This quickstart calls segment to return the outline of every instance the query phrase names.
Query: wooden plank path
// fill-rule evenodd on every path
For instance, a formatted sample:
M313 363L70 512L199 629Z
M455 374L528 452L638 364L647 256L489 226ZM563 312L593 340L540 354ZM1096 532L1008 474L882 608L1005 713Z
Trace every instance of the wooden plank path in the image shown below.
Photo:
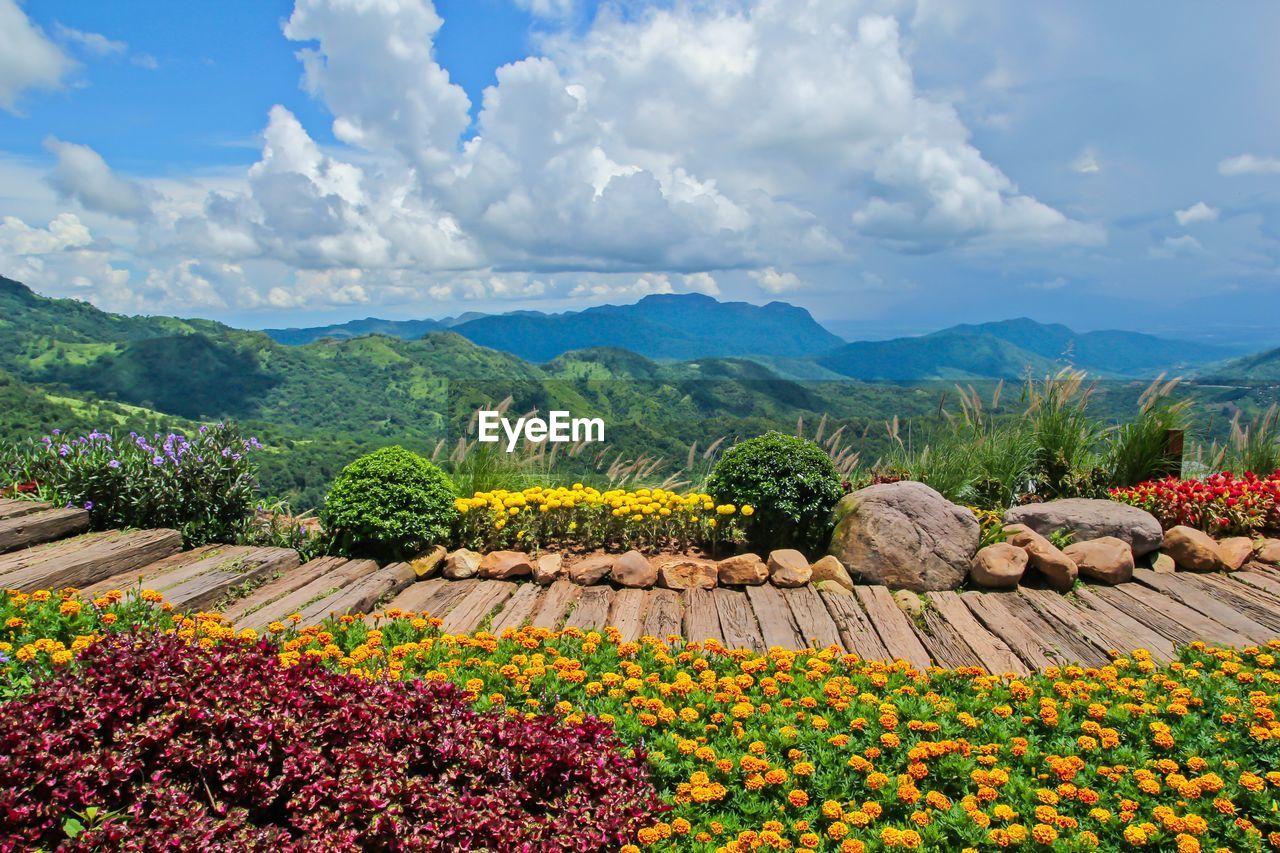
M171 530L88 531L88 513L24 500L0 499L0 589L77 588L90 599L111 590L150 589L185 611L214 610L236 626L261 630L276 622L315 623L328 617L355 616L376 625L396 614L435 618L446 633L502 632L528 625L547 630L617 631L623 641L672 638L762 653L774 647L796 650L828 648L869 661L900 660L921 671L931 667L975 667L1000 675L1021 676L1038 669L1073 664L1094 667L1143 647L1161 664L1175 659L1177 647L1197 640L1240 648L1280 638L1280 568L1253 563L1243 572L1214 574L1135 572L1134 582L1113 586L1081 584L1068 594L1027 586L1013 592L931 592L921 597L922 612L910 617L884 587L858 586L852 591L764 586L707 590L621 589L606 585L580 587L563 578L546 587L511 581L419 579L410 566L325 556L302 565L290 549L218 545L182 550L180 534Z

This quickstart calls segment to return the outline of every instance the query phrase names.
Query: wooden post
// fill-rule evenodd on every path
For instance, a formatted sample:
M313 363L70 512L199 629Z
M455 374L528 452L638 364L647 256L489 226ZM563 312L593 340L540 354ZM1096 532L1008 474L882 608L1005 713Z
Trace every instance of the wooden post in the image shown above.
M1185 429L1167 429L1165 437L1165 464L1162 473L1165 476L1180 477L1182 469L1185 439Z

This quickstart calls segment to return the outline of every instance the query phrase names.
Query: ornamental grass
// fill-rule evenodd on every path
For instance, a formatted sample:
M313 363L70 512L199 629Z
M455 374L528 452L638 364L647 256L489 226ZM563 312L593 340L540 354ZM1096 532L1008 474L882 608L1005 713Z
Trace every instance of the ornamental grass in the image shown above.
M464 690L473 709L518 719L547 714L572 727L598 720L613 727L620 742L643 748L651 778L670 809L638 823L621 850L826 851L1044 849L1260 850L1280 848L1280 641L1234 650L1191 644L1168 667L1157 666L1143 650L1116 656L1106 667L1055 667L1027 677L990 674L978 668L914 670L907 662L867 661L834 648L756 653L657 637L625 643L615 631L521 629L461 636L441 634L438 619L391 611L365 621L351 616L310 627L288 620L270 627L272 652L283 671L327 669L368 683L449 682ZM61 615L60 593L39 602L29 596L0 597L0 615L24 620L10 641L6 678L12 683L17 672L73 672L82 665L73 657L35 649L30 626ZM216 614L175 615L153 601L136 619L193 644L254 644L255 636L223 624ZM57 642L121 630L98 617L140 604L107 596L66 619L76 620Z

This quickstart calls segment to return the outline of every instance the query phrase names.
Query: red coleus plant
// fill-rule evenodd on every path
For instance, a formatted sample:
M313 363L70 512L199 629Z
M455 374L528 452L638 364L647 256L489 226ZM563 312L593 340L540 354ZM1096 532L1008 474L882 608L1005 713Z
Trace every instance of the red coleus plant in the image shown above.
M1177 525L1191 526L1215 534L1243 534L1280 531L1280 470L1268 475L1220 473L1201 480L1182 480L1175 478L1146 482L1130 487L1110 490L1114 499L1139 507L1153 514L1167 528Z
M644 758L618 742L609 726L593 719L574 726L544 715L529 719L473 710L467 694L447 682L385 682L335 674L310 661L284 669L268 646L235 644L206 649L167 634L115 634L85 651L79 671L39 684L33 693L0 706L0 849L396 850L616 851L663 807L647 775ZM91 809L96 820L70 839L63 824Z

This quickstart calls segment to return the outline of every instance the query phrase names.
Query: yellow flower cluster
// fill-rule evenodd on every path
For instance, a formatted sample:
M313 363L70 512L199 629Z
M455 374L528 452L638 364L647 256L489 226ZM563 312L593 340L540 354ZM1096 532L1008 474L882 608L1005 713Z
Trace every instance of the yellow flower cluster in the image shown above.
M461 539L476 548L516 547L534 549L555 545L591 548L634 547L653 549L674 548L683 550L691 546L740 541L745 520L754 515L754 507L717 503L710 495L698 492L679 493L658 488L600 490L577 482L570 487L531 487L520 491L494 490L456 499Z

